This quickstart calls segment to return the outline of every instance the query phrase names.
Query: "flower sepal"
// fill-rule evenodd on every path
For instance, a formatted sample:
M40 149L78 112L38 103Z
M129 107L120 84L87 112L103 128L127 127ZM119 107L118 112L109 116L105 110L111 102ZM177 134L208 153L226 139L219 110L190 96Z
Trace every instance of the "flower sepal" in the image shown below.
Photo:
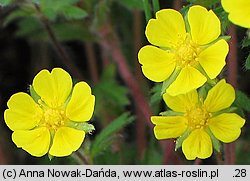
M86 133L92 134L92 133L95 129L93 125L88 123L82 122L75 122L71 121L67 123L67 126L71 127L75 129L84 131Z
M169 78L164 81L162 85L161 96L165 93L167 88L175 81L181 70L182 69L175 69L173 73L171 74Z
M236 107L228 107L230 108L223 109L223 110L212 113L213 118L214 117L219 115L223 113L234 113L239 109Z
M49 154L48 152L48 157L50 161L54 158L54 156Z
M220 152L221 144L219 140L215 137L209 128L207 128L206 131L210 137L212 141L213 148L219 153Z
M38 103L38 100L42 99L41 98L36 92L31 84L30 86L29 84L29 91L31 96L36 103Z
M168 111L161 112L160 115L163 116L183 116L184 114L185 113L170 111L172 110L168 110Z
M188 137L191 132L191 129L186 129L186 130L176 141L175 151L177 151L177 149L179 149L182 145L183 141Z

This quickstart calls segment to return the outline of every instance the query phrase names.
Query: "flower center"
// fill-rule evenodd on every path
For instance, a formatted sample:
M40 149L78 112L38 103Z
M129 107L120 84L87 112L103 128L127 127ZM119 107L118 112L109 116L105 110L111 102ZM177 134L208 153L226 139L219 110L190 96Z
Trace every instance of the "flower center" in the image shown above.
M49 108L50 109L45 109L44 111L43 118L40 125L43 126L44 126L51 130L51 129L56 130L60 127L64 125L66 120L65 111L59 109L55 109Z
M180 41L175 47L175 57L174 57L176 61L177 65L178 66L182 68L186 67L187 66L194 66L198 63L197 59L199 52L200 54L200 49L197 44L196 44L190 40L191 39L187 37L184 41Z
M197 129L206 127L208 124L208 122L211 116L210 113L208 113L204 107L195 107L187 111L185 115L188 121L188 126L192 129Z

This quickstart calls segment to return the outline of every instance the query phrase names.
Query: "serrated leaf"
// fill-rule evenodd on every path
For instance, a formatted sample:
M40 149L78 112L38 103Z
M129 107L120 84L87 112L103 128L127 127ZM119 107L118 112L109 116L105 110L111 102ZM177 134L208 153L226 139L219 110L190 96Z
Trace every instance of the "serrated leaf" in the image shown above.
M250 45L250 40L248 36L244 37L244 38L242 42L242 48L247 47Z
M99 153L108 146L111 142L110 138L116 132L123 128L134 120L134 117L130 116L129 113L123 113L123 114L114 120L105 128L97 135L91 147L90 152L92 156L93 157Z
M87 12L84 10L80 8L70 5L68 6L64 6L64 7L60 9L64 15L67 19L81 19L87 16Z
M188 137L191 131L190 129L186 129L186 130L176 141L175 151L182 146L183 141Z
M16 19L19 19L20 18L32 16L35 12L34 8L29 6L24 6L26 7L23 7L19 9L17 9L11 12L4 20L4 26L8 25L9 23Z
M219 141L213 134L209 128L207 129L206 130L206 131L209 135L212 141L213 148L218 152L220 152L220 149L221 145Z
M44 29L43 28L41 24L36 18L32 17L27 17L25 18L24 18L18 22L18 26L19 28L17 32L16 31L16 36L22 37L29 36L27 37L35 35L36 36L42 32L40 31ZM45 31L44 34L46 34Z
M246 111L250 111L250 100L248 96L244 93L240 91L236 91L236 97L235 104L239 107Z
M248 71L250 68L250 54L249 54L245 62L244 68L245 67Z

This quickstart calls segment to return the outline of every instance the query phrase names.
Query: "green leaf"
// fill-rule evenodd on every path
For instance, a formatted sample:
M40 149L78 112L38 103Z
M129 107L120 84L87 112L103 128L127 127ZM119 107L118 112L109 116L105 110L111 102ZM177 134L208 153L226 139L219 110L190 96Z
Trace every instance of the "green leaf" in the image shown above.
M250 45L250 40L248 36L244 37L244 38L242 42L242 48L247 47Z
M42 12L43 12L43 13L49 20L54 21L55 20L57 16L57 11L56 13L55 9L48 7L49 8L44 8Z
M134 9L138 9L143 10L143 1L141 0L116 0L116 1L125 7L131 10Z
M17 9L11 12L4 20L4 26L8 25L11 22L16 19L19 19L20 18L32 16L34 13L35 15L35 11L33 7L29 6L24 6L19 9Z
M1 6L5 6L9 5L12 1L13 0L0 0L0 4Z
M220 1L218 0L186 0L191 3L200 5L206 7L210 7L214 5Z
M91 147L90 152L92 156L93 157L98 154L104 149L109 146L110 142L111 143L110 139L114 133L118 131L123 128L134 120L134 117L130 116L129 113L123 113L123 114L114 120L97 135Z
M31 86L30 84L29 89L31 96L36 103L38 103L38 100L42 98L35 92L35 91L32 85Z
M235 103L236 105L244 110L249 112L250 110L250 100L248 96L244 93L240 91L236 91L236 98Z
M27 36L30 37L34 35L34 36L38 36L36 35L41 34L41 31L43 31L43 28L41 24L36 18L31 16L32 17L28 17L21 19L18 23L18 28L19 26L17 33L16 31L16 36L23 37ZM45 31L44 34L46 34Z
M154 84L156 85L152 88L151 92L152 96L151 95L150 103L151 105L155 104L159 104L160 103L162 99L161 96L161 92L162 84Z
M115 104L116 105L125 106L129 104L130 102L127 96L128 90L125 86L122 86L113 81L106 81L104 82L100 82L97 86L96 84L95 90L95 92L96 90L98 95L102 95L102 98L106 100L104 101L108 101Z
M87 16L87 12L80 8L70 5L68 6L64 6L61 10L64 15L67 19L82 19L86 17Z
M250 69L250 54L249 54L246 60L244 67L248 70Z
M213 148L218 152L220 152L220 149L221 145L219 141L213 134L209 128L206 129L206 130L210 137L212 141Z
M162 164L163 156L165 154L162 154L162 149L159 148L158 140L156 140L154 136L152 138L151 136L147 142L148 142L147 146L148 145L145 150L144 159L142 163L138 163L140 164L149 165L153 165L158 164L156 165Z
M191 131L190 129L186 129L186 130L176 141L175 151L182 146L183 141L188 137Z

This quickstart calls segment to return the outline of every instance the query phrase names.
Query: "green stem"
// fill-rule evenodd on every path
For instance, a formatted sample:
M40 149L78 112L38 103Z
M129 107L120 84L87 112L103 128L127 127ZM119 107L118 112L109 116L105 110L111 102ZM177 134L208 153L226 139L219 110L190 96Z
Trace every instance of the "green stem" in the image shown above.
M146 20L147 23L151 18L153 16L151 15L150 6L148 0L143 0L144 9Z
M159 0L152 0L153 4L154 13L155 13L160 10Z

